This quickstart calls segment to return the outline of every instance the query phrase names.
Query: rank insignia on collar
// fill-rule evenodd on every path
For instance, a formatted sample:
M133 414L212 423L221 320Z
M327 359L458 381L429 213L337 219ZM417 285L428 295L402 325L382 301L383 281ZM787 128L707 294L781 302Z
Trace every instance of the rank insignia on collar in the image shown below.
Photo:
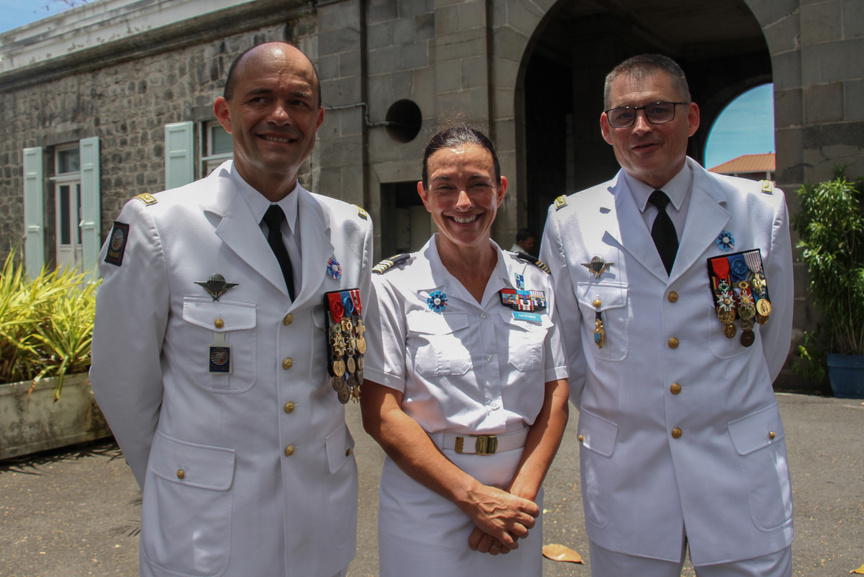
M605 262L603 258L598 256L594 256L589 263L580 263L584 266L592 273L595 279L600 279L602 274L615 264Z
M358 209L358 216L364 220L368 220L368 213L362 207L355 205Z
M133 197L142 202L147 206L149 206L157 203L158 201L154 196L148 193L143 193Z
M195 284L200 286L216 301L230 289L238 285L238 283L228 283L221 274L217 273L211 275L206 282L199 281L195 281Z

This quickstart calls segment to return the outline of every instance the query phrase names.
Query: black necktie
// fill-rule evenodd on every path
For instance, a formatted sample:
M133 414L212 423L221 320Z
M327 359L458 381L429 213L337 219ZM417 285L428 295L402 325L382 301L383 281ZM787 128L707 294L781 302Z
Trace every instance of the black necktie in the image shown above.
M670 201L667 195L662 190L655 190L649 198L649 203L657 207L658 213L654 221L651 231L651 235L668 275L671 272L676 256L679 244L678 238L675 227L671 219L666 210L666 208Z
M281 224L285 219L285 215L280 206L273 204L268 208L263 218L263 222L267 225L268 229L267 240L280 266L286 285L289 295L293 299L294 297L294 286L293 271L289 255L283 241L281 230Z

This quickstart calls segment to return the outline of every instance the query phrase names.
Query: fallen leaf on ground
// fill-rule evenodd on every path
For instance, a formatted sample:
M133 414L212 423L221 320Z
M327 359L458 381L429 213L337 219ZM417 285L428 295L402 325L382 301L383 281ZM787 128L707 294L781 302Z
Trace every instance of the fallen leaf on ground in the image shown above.
M850 574L860 574L864 575L864 564L862 564L860 568L850 571ZM544 555L545 553L545 547L544 549Z
M563 545L557 544L551 544L543 546L542 551L543 556L555 561L577 563L582 565L583 561L581 555L577 552Z

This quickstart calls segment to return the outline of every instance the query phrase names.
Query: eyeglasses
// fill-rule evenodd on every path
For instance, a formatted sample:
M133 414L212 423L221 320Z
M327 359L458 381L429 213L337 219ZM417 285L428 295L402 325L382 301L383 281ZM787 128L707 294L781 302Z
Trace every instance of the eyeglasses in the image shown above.
M610 126L614 128L624 128L632 126L635 122L639 110L643 110L647 121L655 125L667 123L675 119L675 115L676 105L685 105L690 103L684 102L656 102L640 107L628 107L630 106L616 108L605 111Z

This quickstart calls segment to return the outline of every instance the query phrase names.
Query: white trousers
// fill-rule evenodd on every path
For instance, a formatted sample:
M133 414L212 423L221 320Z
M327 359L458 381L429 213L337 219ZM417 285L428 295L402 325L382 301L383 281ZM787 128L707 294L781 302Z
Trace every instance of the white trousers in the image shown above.
M591 573L593 577L620 577L626 575L637 575L641 577L680 577L684 559L685 550L683 548L680 562L672 562L629 555L607 550L590 541L589 548ZM716 565L694 566L697 577L791 577L791 545L775 553L751 559Z

